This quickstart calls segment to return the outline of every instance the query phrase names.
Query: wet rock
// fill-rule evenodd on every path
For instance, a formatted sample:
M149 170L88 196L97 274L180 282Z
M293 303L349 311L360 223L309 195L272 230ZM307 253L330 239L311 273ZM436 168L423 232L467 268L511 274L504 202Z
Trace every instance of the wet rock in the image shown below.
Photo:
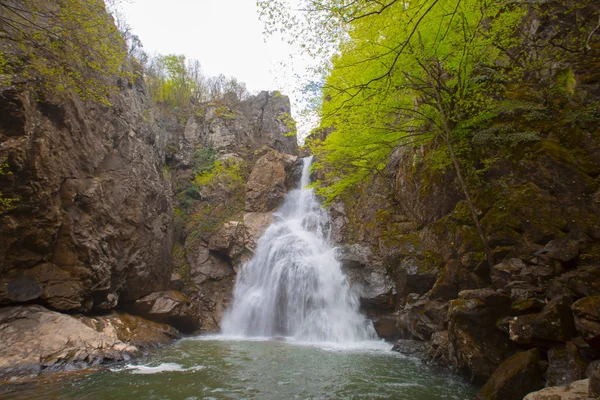
M517 353L503 362L495 371L478 393L475 400L520 400L529 393L543 387L542 382L542 376L543 372L540 366L540 355L538 349L533 349L528 351Z
M590 296L579 300L573 304L571 308L575 317L575 326L577 331L586 341L589 345L595 348L600 348L600 296Z
M286 184L287 174L285 169L293 166L297 158L288 154L283 154L273 150L269 150L255 164L246 185L245 211L250 212L265 212L274 210L282 204L287 189Z
M197 331L199 327L198 307L191 299L181 292L172 290L163 292L153 293L138 300L127 307L128 311L154 321L171 325L175 327L180 331L184 333L191 333Z
M410 338L414 338L425 341L430 339L434 333L445 330L447 326L448 316L448 302L441 300L429 300L425 297L417 299L415 302L408 301L404 307L397 312L398 317L397 322L398 329L404 337Z
M524 400L591 400L595 397L588 397L589 379L574 382L570 385L546 388L529 394L522 399Z
M372 320L375 330L380 338L386 339L388 341L392 341L396 340L400 337L400 333L396 326L396 318L393 314L391 315L384 315L377 317Z
M549 366L547 372L547 382L546 386L563 386L585 378L585 374L588 364L580 354L577 347L570 341L564 348L553 348L548 351L548 358Z
M537 343L543 345L547 345L553 342L566 342L574 336L575 332L575 327L570 307L572 303L570 298L565 296L560 296L550 301L540 313L515 317L510 323L509 327L510 331L510 339L515 342L523 344Z
M397 340L392 348L392 350L400 353L406 356L411 357L422 358L425 354L427 347L427 343L425 342L414 340L405 339Z
M448 327L449 349L450 358L454 360L457 367L467 372L474 381L486 381L507 356L514 351L514 347L502 331L496 328L497 322L508 315L510 311L510 297L490 289L473 290L463 291L459 294L459 299L451 300L448 315Z
M138 354L142 348L168 343L178 337L178 332L168 326L145 321L140 318L117 313L93 318L64 315L47 309L40 305L10 307L0 309L0 375L16 375L85 368L105 362L126 360Z
M352 244L338 248L336 257L340 262L344 271L348 277L352 287L360 297L361 301L361 306L369 315L390 312L393 308L393 296L395 292L394 283L390 278L386 269L382 264L373 258L373 254L370 248L361 244Z
M271 212L265 213L245 213L244 215L243 222L245 231L244 240L244 244L246 248L252 251L256 250L256 244L258 240L273 221L273 216Z
M449 351L448 330L433 333L427 349L427 357L432 361L440 364L444 366L448 366L452 364L450 357Z

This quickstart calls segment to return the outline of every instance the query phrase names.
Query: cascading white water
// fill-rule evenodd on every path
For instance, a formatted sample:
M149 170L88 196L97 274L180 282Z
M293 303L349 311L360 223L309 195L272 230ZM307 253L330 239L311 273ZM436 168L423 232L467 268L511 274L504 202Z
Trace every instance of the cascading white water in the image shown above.
M303 341L350 342L375 339L376 335L372 326L358 311L358 298L350 289L348 281L335 257L335 249L328 245L329 220L326 211L321 208L313 190L305 187L309 182L312 157L303 159L303 169L299 188L288 193L282 207L275 215L275 221L259 239L254 257L242 267L235 286L233 303L222 320L222 330L225 335L270 337L275 336L293 337Z

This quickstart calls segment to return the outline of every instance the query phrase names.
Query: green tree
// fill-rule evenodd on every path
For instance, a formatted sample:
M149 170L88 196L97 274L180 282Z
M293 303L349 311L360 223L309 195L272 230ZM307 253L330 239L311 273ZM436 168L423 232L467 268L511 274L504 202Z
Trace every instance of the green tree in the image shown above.
M98 101L108 104L110 95L115 89L116 76L125 76L122 66L126 55L126 50L112 18L107 14L104 2L100 0L57 0L52 2L36 0L5 0L0 3L0 33L5 44L1 50L0 74L6 83L9 75L14 74L19 77L13 84L27 83L36 85L47 98L55 98L68 91L76 93L82 98Z

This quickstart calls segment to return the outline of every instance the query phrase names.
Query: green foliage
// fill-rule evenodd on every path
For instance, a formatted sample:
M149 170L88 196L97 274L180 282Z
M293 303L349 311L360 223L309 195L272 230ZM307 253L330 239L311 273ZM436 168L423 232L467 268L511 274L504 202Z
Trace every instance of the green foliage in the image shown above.
M81 98L110 104L109 97L116 89L116 78L126 78L130 76L122 69L126 54L124 45L111 17L107 14L103 0L58 0L51 2L32 0L20 1L3 1L0 5L0 33L16 45L0 57L0 75L5 82L8 74L18 73L19 77L37 85L47 98L58 99L67 91L77 93Z
M278 116L278 120L282 121L288 130L289 131L283 135L287 137L292 137L296 136L297 132L297 127L296 122L289 113L285 112L284 114ZM277 97L281 96L280 92L276 92L276 97Z
M213 170L215 166L216 157L217 155L216 151L212 148L208 147L198 148L194 153L193 160L193 168L192 168L194 175L201 174L205 172L209 172Z

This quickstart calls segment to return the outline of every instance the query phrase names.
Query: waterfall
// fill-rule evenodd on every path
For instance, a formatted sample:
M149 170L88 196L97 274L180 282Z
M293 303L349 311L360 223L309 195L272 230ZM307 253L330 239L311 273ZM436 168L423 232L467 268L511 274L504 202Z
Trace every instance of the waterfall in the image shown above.
M312 189L306 187L309 182L312 157L303 158L303 170L298 188L287 193L283 206L274 215L275 219L258 241L256 251L252 259L242 267L236 282L233 303L222 320L222 330L225 335L270 337L283 336L305 341L348 342L375 339L376 335L372 326L358 311L359 306L358 297L350 289L348 281L335 257L335 249L328 244L329 224L328 214L320 205Z

